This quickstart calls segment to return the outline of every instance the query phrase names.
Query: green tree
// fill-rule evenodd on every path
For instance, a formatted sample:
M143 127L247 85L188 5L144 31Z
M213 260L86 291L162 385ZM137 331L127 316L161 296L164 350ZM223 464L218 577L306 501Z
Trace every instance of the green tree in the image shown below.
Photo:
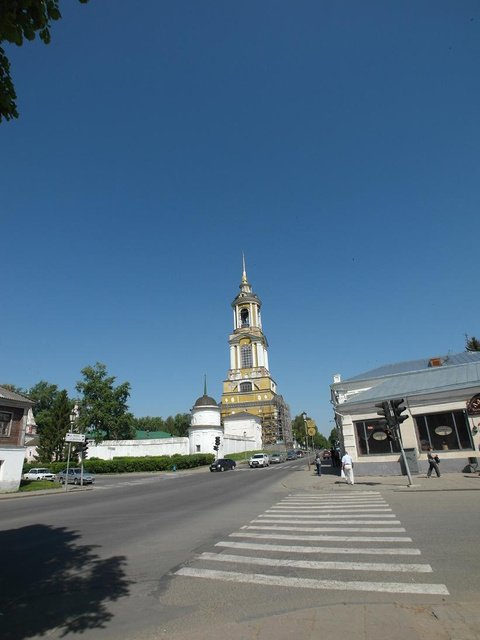
M57 385L48 383L48 382L41 380L29 390L28 395L31 400L35 402L34 413L36 417L44 411L49 411L51 408L59 392Z
M60 20L59 0L0 0L0 45L4 42L22 46L25 40L34 40L37 33L40 39L47 45L51 41L50 30L52 21ZM10 63L2 46L0 46L0 121L19 117L16 102L17 97L10 73ZM80 3L85 3L89 0L79 0Z
M474 336L470 337L466 334L465 336L466 344L465 346L467 351L473 352L474 351L480 351L480 341L475 337Z
M328 438L331 448L335 447L339 441L339 433L337 427L334 427L331 431L329 438Z
M145 416L147 417L134 418L133 427L137 430L150 432L161 431L165 431L165 422L163 418L159 417L155 417Z
M303 445L305 444L305 433L306 435L305 427L305 423L302 415L296 415L292 421L292 432L293 440Z
M174 423L174 428L171 434L177 437L188 437L188 429L190 425L190 414L176 414L173 419Z
M78 424L81 432L93 434L96 442L112 439L130 439L134 437L134 417L128 410L127 401L130 394L130 385L127 381L115 387L114 384L116 377L108 376L105 364L97 362L94 366L88 366L81 370L84 380L77 383L76 390L83 395L78 402L79 414Z
M313 439L315 449L330 449L330 446L328 441L325 436L317 431Z
M39 442L37 458L44 462L65 460L66 456L67 446L65 440L66 433L70 430L70 417L73 407L73 401L69 399L67 391L63 390L56 394L50 408L44 408L39 415L42 423L39 433Z

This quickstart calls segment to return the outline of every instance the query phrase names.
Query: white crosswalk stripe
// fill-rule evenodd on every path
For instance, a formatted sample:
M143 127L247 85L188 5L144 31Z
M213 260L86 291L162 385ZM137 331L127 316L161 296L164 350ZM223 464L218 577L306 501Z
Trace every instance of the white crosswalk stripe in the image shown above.
M203 552L195 558L193 563L178 570L175 575L186 577L275 587L388 593L399 594L450 595L445 584L416 583L415 574L433 574L430 564L408 562L409 556L421 556L421 551L412 546L412 538L405 535L387 535L407 533L379 491L358 491L348 495L319 495L299 494L288 496L215 545L219 552ZM384 581L373 580L359 580L355 572L387 574L390 578ZM332 571L343 571L346 580L333 580L328 577ZM366 556L383 556L386 560L375 562L361 560ZM405 562L398 562L395 557L404 556ZM351 556L353 561L342 560L342 556ZM288 573L281 576L282 568ZM219 562L225 566L218 570ZM297 575L291 576L292 568ZM348 580L348 572L353 575Z

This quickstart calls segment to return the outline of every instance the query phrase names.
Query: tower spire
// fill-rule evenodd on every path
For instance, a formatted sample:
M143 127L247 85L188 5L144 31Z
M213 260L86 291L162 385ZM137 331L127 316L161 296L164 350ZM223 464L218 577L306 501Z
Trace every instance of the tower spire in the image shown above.
M242 253L242 283L246 283L248 282L247 278L245 262L245 256L243 251Z
M207 377L205 373L204 375L204 396L208 395L207 394Z

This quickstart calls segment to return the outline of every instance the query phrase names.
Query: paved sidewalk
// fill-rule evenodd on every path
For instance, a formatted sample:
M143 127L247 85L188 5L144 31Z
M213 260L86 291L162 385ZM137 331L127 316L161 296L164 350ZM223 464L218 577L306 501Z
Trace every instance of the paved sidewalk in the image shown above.
M439 478L435 477L427 478L425 474L416 475L412 476L412 483L410 487L408 476L361 476L355 478L355 483L352 487L329 467L323 472L321 477L316 476L313 465L310 471L306 468L290 474L285 481L285 485L292 489L315 490L327 489L334 490L345 490L354 491L358 488L364 490L370 488L378 490L403 491L455 491L480 490L480 473L445 473Z

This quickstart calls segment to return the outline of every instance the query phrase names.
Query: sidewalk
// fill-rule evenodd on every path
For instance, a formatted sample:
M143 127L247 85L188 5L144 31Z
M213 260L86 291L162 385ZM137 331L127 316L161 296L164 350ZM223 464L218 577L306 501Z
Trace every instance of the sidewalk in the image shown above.
M347 485L346 481L340 477L340 470L333 470L330 466L322 471L322 477L317 476L313 464L309 472L305 464L305 469L297 470L288 476L284 483L286 487L293 489L316 491L321 490L342 491L346 490L351 491L360 490L405 491L411 492L416 491L461 491L480 490L480 473L447 473L438 478L434 476L427 478L425 473L412 476L412 486L408 485L409 480L407 476L360 476L355 478L354 486Z

